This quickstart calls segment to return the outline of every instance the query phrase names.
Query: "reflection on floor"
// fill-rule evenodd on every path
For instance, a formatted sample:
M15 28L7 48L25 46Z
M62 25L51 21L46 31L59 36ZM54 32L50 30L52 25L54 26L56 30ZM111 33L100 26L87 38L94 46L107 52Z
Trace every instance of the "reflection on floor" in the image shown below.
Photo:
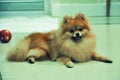
M9 29L12 33L12 40L8 43L0 43L0 70L2 77L3 80L41 80L39 79L46 80L59 80L57 79L64 80L107 80L119 80L120 78L120 63L119 65L120 57L120 41L119 33L120 35L120 24L108 25L91 25L94 33L96 34L97 41L96 50L99 54L110 57L113 61L113 63L111 64L101 63L103 62L92 61L84 63L79 63L75 64L74 68L71 69L67 68L63 65L57 62L45 61L41 62L37 62L34 64L29 64L26 62L8 62L6 59L7 52L15 43L17 41L32 32L37 31L44 32L49 31L53 29L57 29L59 21L60 20L47 17L48 18L34 18L36 19L30 18L24 18L18 17L20 18L6 19L1 19L0 28L1 29Z

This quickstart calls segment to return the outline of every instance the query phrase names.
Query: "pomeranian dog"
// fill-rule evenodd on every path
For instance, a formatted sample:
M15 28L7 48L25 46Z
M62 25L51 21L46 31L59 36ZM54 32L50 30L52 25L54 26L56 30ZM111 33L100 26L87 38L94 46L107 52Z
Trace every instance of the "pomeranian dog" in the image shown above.
M90 26L86 18L83 14L79 13L79 14L74 17L76 18L74 18L70 16L66 16L64 17L61 25L59 29L46 33L33 33L29 35L15 45L15 47L9 51L8 60L13 61L26 61L26 60L31 63L33 63L37 60L41 60L50 59L53 61L58 60L62 61L67 67L72 68L73 66L73 62L86 62L91 60L95 60L109 63L113 63L111 62L113 61L105 57L98 55L95 51L95 46L96 42L95 37L91 30Z
M65 16L62 23L60 28L54 33L54 40L51 40L53 41L49 43L51 44L50 51L50 56L51 60L56 61L54 60L58 59L64 63L67 67L72 68L73 66L73 62L86 62L91 60L95 60L104 62L108 63L112 63L112 60L111 60L96 53L95 50L96 41L95 36L91 30L90 26L87 19L86 18L83 14L80 13L76 15L75 18L73 18L70 16Z

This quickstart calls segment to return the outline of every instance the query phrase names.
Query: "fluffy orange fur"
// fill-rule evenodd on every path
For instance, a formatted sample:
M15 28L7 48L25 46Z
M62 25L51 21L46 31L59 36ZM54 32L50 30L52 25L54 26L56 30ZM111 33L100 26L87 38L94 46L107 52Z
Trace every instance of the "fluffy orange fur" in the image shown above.
M66 66L70 68L73 67L73 62L84 62L92 60L94 60L111 63L113 62L109 59L102 56L98 55L95 51L96 40L94 35L91 30L90 26L87 19L86 18L83 14L79 13L74 18L70 16L66 16L64 17L61 25L59 29L57 30L52 31L48 33L34 33L29 35L19 42L18 42L14 48L9 51L8 60L13 61L24 61L26 60L30 62L30 63L34 63L36 59L37 60L48 59L48 58L54 61L58 59L63 62Z
M53 61L57 59L61 60L66 66L71 68L72 66L73 68L73 61L78 62L84 62L92 60L96 60L104 62L112 63L112 61L111 60L99 55L95 52L96 39L94 34L92 32L89 24L87 19L86 18L83 14L80 13L76 15L75 18L73 18L70 16L65 16L62 23L61 27L54 33L57 33L53 35L55 36L54 40L52 40L50 49L51 48L50 52L51 54L50 56ZM77 38L78 33L80 36L81 34L81 36Z
M13 61L23 61L27 60L31 63L34 63L36 59L37 60L41 60L49 58L48 56L50 55L48 55L49 51L49 46L50 34L48 33L33 33L29 35L22 40L17 43L13 48L13 49L10 50L8 56L8 60Z

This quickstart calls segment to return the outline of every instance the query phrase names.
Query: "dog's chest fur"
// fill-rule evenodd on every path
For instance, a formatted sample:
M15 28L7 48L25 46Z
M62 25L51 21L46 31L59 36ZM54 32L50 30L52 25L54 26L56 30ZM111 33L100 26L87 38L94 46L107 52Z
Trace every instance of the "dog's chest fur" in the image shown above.
M91 60L91 53L92 49L91 51L92 47L91 49L92 45L91 47L92 43L91 45L91 40L85 40L87 39L84 40L83 38L83 40L79 42L75 42L70 39L67 39L62 45L60 49L59 48L60 54L61 55L66 56L71 58L72 60L80 62L83 62Z

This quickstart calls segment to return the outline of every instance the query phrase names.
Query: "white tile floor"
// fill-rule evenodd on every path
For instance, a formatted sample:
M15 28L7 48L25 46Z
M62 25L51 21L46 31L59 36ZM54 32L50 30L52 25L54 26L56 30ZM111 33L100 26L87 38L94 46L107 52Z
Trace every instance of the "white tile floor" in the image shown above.
M96 51L102 55L104 55L110 57L113 61L113 63L111 64L104 63L95 61L93 61L85 63L81 63L75 64L74 68L71 69L67 68L63 65L57 62L44 61L42 62L37 62L34 64L29 64L26 62L9 62L6 60L6 56L7 52L14 44L14 43L28 34L35 31L45 32L54 29L58 28L58 26L59 20L56 18L44 17L36 18L16 17L18 18L10 18L0 19L0 30L3 29L7 29L11 31L13 36L12 35L12 39L8 44L0 43L0 70L2 77L3 80L89 80L119 80L120 78L120 41L120 24L112 25L92 25L92 28L95 34L96 34L97 42Z

